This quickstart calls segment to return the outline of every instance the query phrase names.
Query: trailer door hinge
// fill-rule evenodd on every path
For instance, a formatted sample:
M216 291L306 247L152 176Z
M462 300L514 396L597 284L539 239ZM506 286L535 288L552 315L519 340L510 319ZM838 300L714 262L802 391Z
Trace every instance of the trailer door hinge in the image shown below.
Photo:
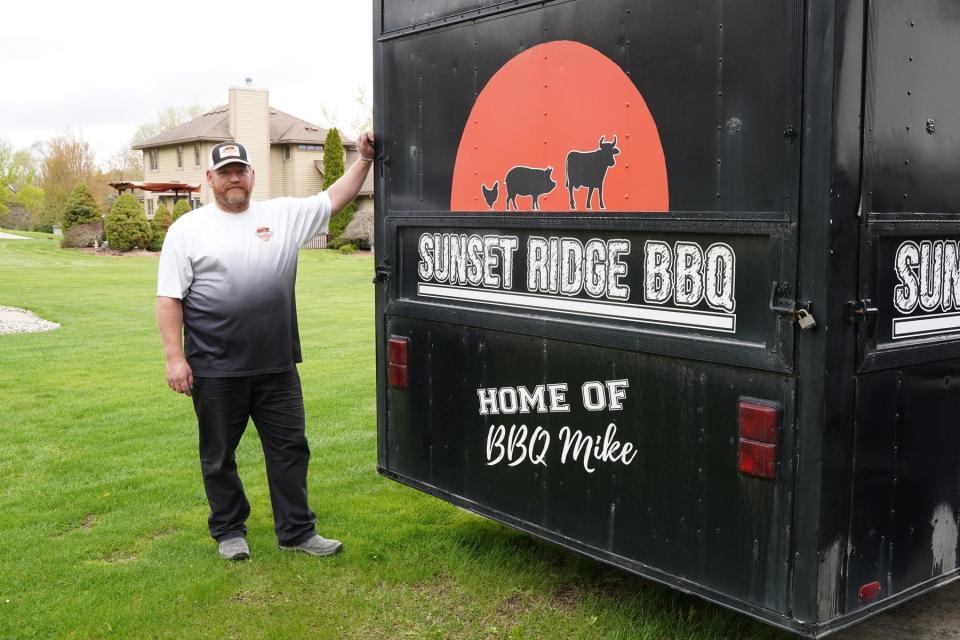
M866 298L859 300L847 302L847 318L850 323L856 323L874 319L878 316L879 312L878 308L872 306L872 301Z
M812 313L812 302L783 299L789 291L788 283L779 283L775 281L772 285L769 304L770 310L781 315L787 316L803 330L810 330L818 325Z

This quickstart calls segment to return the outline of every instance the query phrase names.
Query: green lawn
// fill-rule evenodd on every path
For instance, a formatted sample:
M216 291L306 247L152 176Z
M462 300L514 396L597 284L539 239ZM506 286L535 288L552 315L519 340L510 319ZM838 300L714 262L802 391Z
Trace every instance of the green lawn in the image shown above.
M200 479L194 418L189 400L166 388L160 345L153 322L156 257L105 257L59 249L52 237L31 233L31 241L0 240L0 305L24 307L63 327L51 332L0 336L0 623L0 638L504 638L778 639L787 637L750 620L568 552L379 477L376 471L372 258L316 250L302 253L297 295L304 359L302 370L311 450L310 491L320 534L344 540L345 552L336 558L319 559L282 552L276 547L260 446L251 426L237 456L252 507L249 536L253 560L236 564L221 561L206 530L207 508Z

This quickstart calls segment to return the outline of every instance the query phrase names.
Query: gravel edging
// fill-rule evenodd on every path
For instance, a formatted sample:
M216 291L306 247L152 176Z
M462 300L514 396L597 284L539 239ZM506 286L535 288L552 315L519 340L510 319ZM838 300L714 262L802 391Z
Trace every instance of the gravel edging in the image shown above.
M41 332L57 329L61 327L59 324L44 320L31 312L20 308L4 306L0 305L0 335L7 334Z

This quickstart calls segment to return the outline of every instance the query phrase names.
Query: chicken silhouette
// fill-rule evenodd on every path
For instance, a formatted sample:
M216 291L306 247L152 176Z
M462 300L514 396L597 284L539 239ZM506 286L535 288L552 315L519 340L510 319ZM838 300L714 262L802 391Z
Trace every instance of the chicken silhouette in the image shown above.
M499 197L499 182L495 182L493 187L488 189L484 184L481 184L483 196L489 208L492 210Z

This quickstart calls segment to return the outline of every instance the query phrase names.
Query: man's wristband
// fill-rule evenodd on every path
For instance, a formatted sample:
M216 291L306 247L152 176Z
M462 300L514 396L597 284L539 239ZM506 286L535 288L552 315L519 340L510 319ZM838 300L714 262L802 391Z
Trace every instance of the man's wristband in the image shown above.
M366 158L361 155L360 157L359 155L359 160L369 164L374 162L374 158Z

